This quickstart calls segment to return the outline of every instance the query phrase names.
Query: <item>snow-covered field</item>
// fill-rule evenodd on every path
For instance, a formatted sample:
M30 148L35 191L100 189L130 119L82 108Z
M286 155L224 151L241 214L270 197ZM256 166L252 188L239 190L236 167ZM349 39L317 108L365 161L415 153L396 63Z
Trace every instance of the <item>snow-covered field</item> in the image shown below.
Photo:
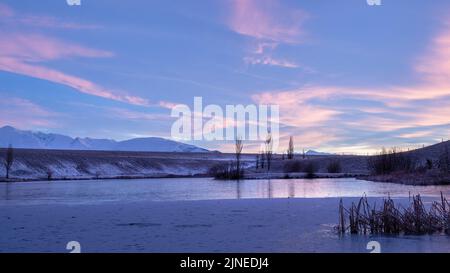
M110 151L56 150L14 149L14 161L11 171L11 177L17 179L47 180L50 174L52 180L59 179L76 179L99 178L126 177L155 177L178 176L189 176L202 174L206 174L211 166L216 164L230 161L234 159L234 155L230 154L212 153L190 153L168 152L134 152ZM254 155L243 155L243 162L244 166L254 161ZM5 167L0 167L0 180L5 177ZM3 160L5 153L4 149L0 149L0 160Z
M275 199L221 200L197 201L145 201L125 203L109 202L93 204L63 205L59 204L37 205L2 205L0 211L0 252L68 252L65 245L70 241L79 241L82 252L369 252L366 248L368 242L375 240L381 243L381 252L450 252L450 237L438 235L430 236L371 237L367 236L351 236L339 237L332 228L337 222L338 198L302 199L285 198ZM349 202L356 199L346 198L345 202ZM402 198L400 202L408 202L407 198ZM380 204L380 199L370 199Z

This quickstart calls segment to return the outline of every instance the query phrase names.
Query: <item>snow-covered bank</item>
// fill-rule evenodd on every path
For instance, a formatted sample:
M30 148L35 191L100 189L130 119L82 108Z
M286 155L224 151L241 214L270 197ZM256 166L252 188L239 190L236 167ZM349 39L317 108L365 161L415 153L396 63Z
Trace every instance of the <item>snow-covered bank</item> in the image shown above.
M301 172L289 172L285 173L273 172L266 173L260 172L259 173L253 172L244 173L244 179L302 179L309 178L307 173ZM366 177L368 174L360 173L315 173L313 178L317 179L334 178L332 179L341 178L357 178Z
M381 252L450 252L450 237L437 235L433 236L383 237L355 236L340 237L332 230L337 221L338 198L308 199L285 199L227 200L201 201L153 202L148 201L129 203L105 203L86 205L3 205L0 210L0 234L0 252L68 252L65 248L68 241L77 241L81 244L82 252L368 252L365 247L369 241L375 240L381 242ZM401 198L398 202L407 202L408 198ZM379 205L381 199L371 198L371 202L376 200ZM357 199L345 198L346 203Z
M230 154L212 153L189 153L167 152L133 152L109 151L53 150L14 149L14 161L10 173L11 181L36 180L96 179L109 178L140 178L163 177L186 177L206 174L211 166L232 160L234 156ZM244 167L249 162L254 160L254 156L244 155L243 160ZM5 168L0 167L0 180L5 180ZM4 150L0 149L0 160L3 160Z

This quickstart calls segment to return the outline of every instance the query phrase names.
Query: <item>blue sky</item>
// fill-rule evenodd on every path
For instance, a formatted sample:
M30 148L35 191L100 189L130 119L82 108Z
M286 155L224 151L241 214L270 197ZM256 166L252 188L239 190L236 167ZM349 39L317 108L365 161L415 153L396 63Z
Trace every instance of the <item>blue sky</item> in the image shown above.
M275 103L280 104L281 147L286 146L289 136L294 135L297 148L360 153L374 152L383 146L416 147L450 138L450 2L443 0L428 1L416 0L382 0L382 6L368 6L365 0L325 1L274 0L152 1L82 0L82 6L68 6L65 0L41 1L6 1L0 0L0 126L11 125L20 128L89 137L123 139L140 136L160 136L170 138L171 119L169 106L178 103L192 105L194 96L202 96L205 104L232 104ZM230 151L230 143L198 141L191 143L208 148ZM258 145L249 145L247 151L256 150Z

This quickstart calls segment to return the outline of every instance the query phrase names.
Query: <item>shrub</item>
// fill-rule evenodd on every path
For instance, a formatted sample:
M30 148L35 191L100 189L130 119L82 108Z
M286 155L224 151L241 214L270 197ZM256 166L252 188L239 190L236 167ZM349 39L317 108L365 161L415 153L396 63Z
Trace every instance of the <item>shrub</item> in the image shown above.
M439 169L443 174L447 174L450 173L450 156L447 144L442 154L440 155L439 160Z
M378 156L369 157L368 164L369 170L374 174L388 174L400 171L407 172L415 170L416 166L416 163L409 154L403 153L398 153L394 147L390 152L383 148L382 152Z
M334 160L328 163L327 169L328 173L340 173L342 170L341 164L339 160Z
M426 167L429 171L430 170L433 168L433 161L430 159L426 159Z
M238 171L235 165L231 163L223 165L224 164L218 164L213 166L208 170L208 174L212 176L216 179L223 180L238 180L244 177L244 171L241 169Z
M283 169L285 173L296 172L300 172L304 169L301 167L303 167L300 161L294 160L296 161L289 161L284 164Z
M305 166L304 171L306 174L306 178L314 178L315 176L315 172L316 174L317 169L316 165L312 162L310 162Z
M53 175L53 171L52 170L48 168L46 171L47 176L47 180L49 181L52 180Z

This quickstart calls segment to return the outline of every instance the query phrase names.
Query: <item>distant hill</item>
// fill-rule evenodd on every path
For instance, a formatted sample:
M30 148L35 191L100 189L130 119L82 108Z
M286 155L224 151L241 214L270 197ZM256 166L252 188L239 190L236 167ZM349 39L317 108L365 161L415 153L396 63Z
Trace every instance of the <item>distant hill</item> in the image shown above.
M117 141L110 139L74 138L59 134L46 133L20 130L10 126L0 127L0 147L4 148L11 144L15 148L44 149L79 150L94 150L117 151L134 151L157 152L209 152L208 150L192 145L157 137L138 138L122 141Z
M320 152L312 150L308 150L305 154L310 156L325 155L332 155L334 154L324 152Z

